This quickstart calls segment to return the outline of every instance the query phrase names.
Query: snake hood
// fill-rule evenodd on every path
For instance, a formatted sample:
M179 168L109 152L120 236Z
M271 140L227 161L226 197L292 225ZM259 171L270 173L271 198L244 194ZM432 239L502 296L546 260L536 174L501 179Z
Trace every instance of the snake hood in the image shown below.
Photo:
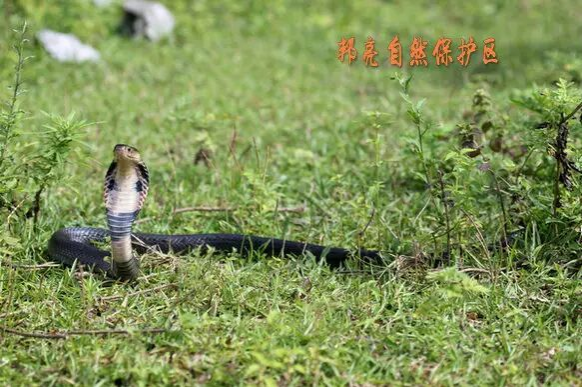
M105 177L104 194L104 199L107 210L114 212L139 212L143 206L148 193L149 183L149 172L137 149L128 145L123 144L119 144L114 147L113 153L114 159L108 169Z
M147 196L149 184L149 174L139 152L136 148L123 144L119 144L114 147L114 158L106 174L104 190L104 199L106 208L108 225L111 237L113 270L117 276L123 279L133 280L138 276L139 272L138 260L132 255L131 232L133 223L142 207Z

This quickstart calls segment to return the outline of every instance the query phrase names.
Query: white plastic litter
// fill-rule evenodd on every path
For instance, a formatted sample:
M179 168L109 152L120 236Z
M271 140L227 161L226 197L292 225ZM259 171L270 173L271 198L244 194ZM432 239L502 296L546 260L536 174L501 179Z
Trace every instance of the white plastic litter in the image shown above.
M78 62L91 61L95 62L100 60L100 55L98 51L92 47L83 43L75 36L71 34L66 34L45 29L38 32L37 37L47 52L55 59L61 62Z
M125 14L125 18L123 22L124 26L129 30L131 35L138 37L146 37L154 42L171 33L175 25L175 21L171 12L162 4L156 2L141 0L126 0L123 6Z

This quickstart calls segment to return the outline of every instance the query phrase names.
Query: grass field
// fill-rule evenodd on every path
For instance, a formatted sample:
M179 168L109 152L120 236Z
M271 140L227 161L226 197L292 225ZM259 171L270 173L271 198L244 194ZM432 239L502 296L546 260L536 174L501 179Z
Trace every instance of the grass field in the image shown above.
M276 385L579 385L582 378L582 289L580 281L580 233L582 222L580 177L574 174L572 192L559 185L550 134L532 129L543 120L551 127L580 102L582 14L574 1L498 1L466 5L444 0L438 8L429 1L295 2L166 1L178 20L174 36L158 43L125 39L114 32L120 17L118 3L102 10L86 1L0 0L0 66L1 98L10 104L17 57L11 47L19 42L18 30L26 19L30 41L24 45L23 93L15 106L26 112L17 118L0 181L0 344L0 385L60 385L245 384ZM102 194L103 178L116 143L127 143L139 148L151 172L150 193L136 230L165 233L248 233L348 247L364 246L385 252L386 266L369 268L352 263L336 272L306 256L289 259L194 253L186 256L152 255L142 256L143 277L134 285L106 282L103 277L47 264L46 243L55 229L75 225L106 226ZM469 66L436 67L429 51L429 68L388 67L386 47L396 33L403 43L405 62L412 37L419 35L429 41L429 50L439 37L474 37L479 46ZM41 27L73 33L102 52L99 64L58 64L32 38ZM360 57L351 67L336 60L337 41L355 35L360 56L367 36L375 37L381 63L378 69L365 68ZM490 124L480 156L468 157L460 133L482 121ZM575 119L570 124L569 156L577 163L582 156L582 125ZM483 66L480 55L482 40L494 36L499 64ZM174 213L184 207L229 207L231 211ZM497 248L506 231L521 230L511 248ZM43 187L38 217L29 216L38 187ZM212 153L208 165L194 162L201 148ZM51 127L67 133L63 142L51 141ZM54 168L44 169L37 160L52 160ZM27 333L59 336L63 338L26 337ZM400 83L413 74L407 93ZM496 138L503 142L503 151L493 151ZM562 207L554 207L556 195L561 194ZM559 78L572 83L559 87Z

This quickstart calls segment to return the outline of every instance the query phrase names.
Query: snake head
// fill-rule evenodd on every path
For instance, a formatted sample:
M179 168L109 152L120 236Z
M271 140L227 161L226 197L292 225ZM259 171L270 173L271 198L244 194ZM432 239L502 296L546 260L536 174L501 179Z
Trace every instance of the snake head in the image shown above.
M108 169L105 177L104 192L104 199L108 210L118 208L117 212L133 212L141 209L146 198L149 186L149 172L138 150L131 146L124 144L117 144L113 149L114 159ZM120 194L124 199L122 200L117 199ZM134 205L127 205L128 201ZM117 207L115 203L119 204Z
M117 144L114 148L114 155L115 161L121 164L129 162L130 163L141 163L141 156L138 150L131 146L124 144Z

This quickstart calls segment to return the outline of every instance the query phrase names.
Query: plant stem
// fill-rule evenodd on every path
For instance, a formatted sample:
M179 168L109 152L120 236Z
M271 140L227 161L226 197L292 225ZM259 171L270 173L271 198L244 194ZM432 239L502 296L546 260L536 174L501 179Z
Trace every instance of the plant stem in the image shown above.
M445 191L443 177L443 172L439 169L438 173L440 186L441 195L441 199L444 206L444 212L446 224L446 237L447 245L446 250L447 264L450 264L451 243L450 226L450 221L448 207L447 200L445 196Z
M13 91L11 100L9 104L8 119L1 129L2 129L3 135L2 143L0 145L0 170L3 164L9 140L16 122L16 118L17 112L15 111L18 95L19 97L20 86L22 85L21 78L21 73L26 59L23 55L23 46L26 41L25 36L27 25L25 21L20 32L20 38L17 45L13 46L16 52L18 60L15 69L15 76L13 86Z
M558 209L561 205L560 188L559 189L560 177L560 164L558 160L556 160L556 167L554 183L554 190L553 195L554 193L553 208L553 216L557 216ZM557 229L556 227L556 231L557 233Z
M491 175L495 184L495 190L497 194L501 211L502 212L503 224L503 237L505 241L507 238L508 232L507 228L508 226L508 222L507 215L503 198L497 177L493 171L491 171Z
M582 102L580 102L575 108L572 112L562 119L559 125L561 125L568 121L570 119L581 109L582 109Z
M422 132L420 123L416 125L417 129L418 140L419 152L419 157L424 170L427 186L428 184L429 190L432 186L432 183L429 175L428 168L424 155L423 140L423 132Z

